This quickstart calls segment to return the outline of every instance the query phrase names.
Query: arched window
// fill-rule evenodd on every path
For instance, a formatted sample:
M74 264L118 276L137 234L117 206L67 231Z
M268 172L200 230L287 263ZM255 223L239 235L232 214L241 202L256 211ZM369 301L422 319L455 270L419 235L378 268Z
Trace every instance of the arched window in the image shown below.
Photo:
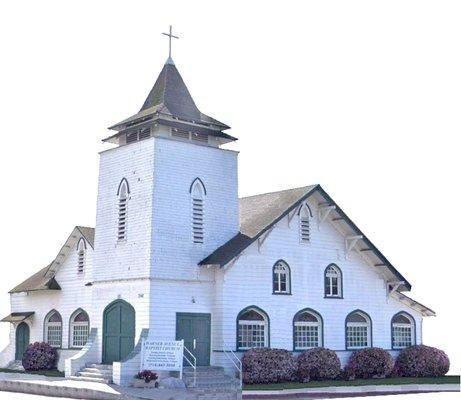
M367 347L371 347L372 343L372 331L371 320L369 316L363 311L358 310L349 314L346 318L346 349L358 349Z
M206 194L206 190L203 184L199 178L198 178L193 181L190 191L191 195L191 213L192 231L192 235L193 243L197 243L200 244L204 242L204 202Z
M44 329L45 337L45 341L49 344L54 347L61 347L62 343L62 319L60 314L57 311L53 310L45 317L45 325Z
M295 316L293 322L294 350L303 350L311 348L323 346L323 322L321 316L313 310L305 309L298 312Z
M77 272L80 273L84 273L85 259L86 244L84 239L80 237L80 239L77 246Z
M281 260L274 265L273 270L273 294L291 294L291 282L290 269L287 263Z
M267 314L259 308L253 306L245 309L240 312L237 318L237 350L243 350L253 348L257 348L268 347L269 339L269 320Z
M118 196L118 216L117 233L117 237L118 241L122 241L126 239L127 229L127 217L128 207L129 189L128 182L124 178L120 183L117 194Z
M300 242L303 243L308 243L310 240L310 221L311 213L309 208L306 203L300 208L299 215L299 230Z
M84 346L88 338L89 332L89 319L88 314L84 311L78 308L72 315L70 319L70 323L69 327L70 331L70 343L71 347L76 348L80 348Z
M325 270L325 297L331 297L342 298L342 273L340 269L335 264L330 264Z
M415 343L415 326L414 319L408 314L404 312L401 312L393 316L391 324L392 326L392 349L400 349L411 346Z

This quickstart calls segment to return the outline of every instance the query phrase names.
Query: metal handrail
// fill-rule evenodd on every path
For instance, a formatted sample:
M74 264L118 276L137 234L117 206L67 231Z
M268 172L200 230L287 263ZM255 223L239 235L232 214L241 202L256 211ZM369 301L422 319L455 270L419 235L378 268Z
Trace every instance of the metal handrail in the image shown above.
M196 358L190 351L186 346L184 346L184 350L186 350L188 354L192 357L192 363L190 359L183 353L184 360L185 359L189 365L193 368L194 372L194 376L193 383L194 387L196 387L196 372L197 368L196 363Z
M243 385L243 367L242 363L240 359L235 353L235 352L231 350L227 350L223 349L223 351L227 358L232 362L234 366L237 370L239 374L240 385L240 389L242 389Z

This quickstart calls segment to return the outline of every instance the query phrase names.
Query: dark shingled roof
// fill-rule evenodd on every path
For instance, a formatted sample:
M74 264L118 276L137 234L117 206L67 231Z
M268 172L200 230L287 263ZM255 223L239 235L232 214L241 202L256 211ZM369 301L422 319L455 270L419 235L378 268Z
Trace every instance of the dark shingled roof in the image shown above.
M210 255L199 263L199 265L215 264L223 266L229 262L272 226L281 219L317 188L318 184L304 187L257 195L239 199L240 217L240 232L225 244L217 249Z
M54 273L51 277L48 272L52 264L50 264L36 273L14 288L8 293L16 293L29 291L50 290L59 290L61 289L59 285L54 278Z
M228 135L226 136L220 131L229 129L229 126L200 112L196 105L179 72L170 58L164 66L153 87L149 93L143 105L138 113L108 128L119 131L125 129L132 124L148 120L158 120L162 123L159 119L161 115L180 120L211 128L209 134L234 140L236 139ZM192 131L194 127L189 127Z
M60 290L61 288L57 281L55 280L55 276L58 269L54 265L56 258L54 261L39 271L11 290L9 293L14 293L44 290ZM71 240L76 239L74 232L77 231L85 238L92 248L94 248L94 228L88 227L76 226L67 240L66 244ZM64 253L64 246L58 254Z
M394 276L403 283L406 290L411 290L411 285L350 219L323 189L320 185L312 185L303 187L258 195L240 199L240 229L239 233L200 262L199 265L216 265L223 267L236 257L251 244L310 196L316 192L325 200L325 204L335 206L334 213L343 225L353 234L362 236L361 243L371 250L377 260Z

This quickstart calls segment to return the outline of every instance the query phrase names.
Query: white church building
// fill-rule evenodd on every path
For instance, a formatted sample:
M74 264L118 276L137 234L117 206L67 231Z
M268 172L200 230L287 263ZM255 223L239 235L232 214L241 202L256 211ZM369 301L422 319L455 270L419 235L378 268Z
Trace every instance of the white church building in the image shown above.
M29 342L45 341L59 350L59 368L72 377L90 363L112 365L114 383L127 384L140 367L141 338L164 340L182 339L199 366L224 366L229 373L234 366L229 358L241 356L249 348L266 347L287 349L296 353L319 346L335 350L344 364L353 350L371 346L384 348L395 354L404 347L422 343L422 317L435 315L434 311L407 296L412 286L356 225L319 184L242 198L238 197L237 152L223 148L224 144L237 140L227 132L229 126L199 111L173 61L169 57L139 113L110 127L114 134L103 140L114 145L100 154L96 223L94 228L75 226L52 261L10 291L11 314L1 320L10 324L10 342L0 355L0 368L20 359Z

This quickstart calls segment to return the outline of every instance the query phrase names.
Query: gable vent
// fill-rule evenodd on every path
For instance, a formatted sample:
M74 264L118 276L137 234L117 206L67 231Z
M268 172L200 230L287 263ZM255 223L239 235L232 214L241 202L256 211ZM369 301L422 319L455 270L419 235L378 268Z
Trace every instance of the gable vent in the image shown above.
M193 241L195 243L203 243L204 235L204 214L203 199L197 198L192 198L192 219Z
M310 230L309 217L307 216L301 216L300 219L300 238L302 242L309 242L310 238Z
M127 206L127 198L123 196L119 198L118 217L118 240L124 240L126 237L126 228Z

